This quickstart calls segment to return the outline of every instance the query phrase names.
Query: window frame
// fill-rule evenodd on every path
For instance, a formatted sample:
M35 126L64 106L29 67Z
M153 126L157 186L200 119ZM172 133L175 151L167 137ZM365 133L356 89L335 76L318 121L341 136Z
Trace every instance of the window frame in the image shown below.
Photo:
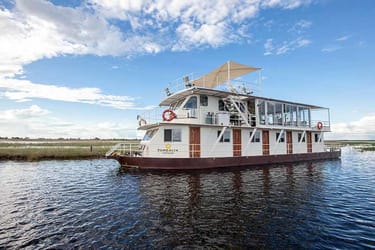
M306 133L302 138L303 133L300 132L297 134L298 140L299 143L306 142Z
M182 130L180 129L164 129L164 142L181 142L182 140ZM167 132L169 132L170 130L170 140L166 140L166 136Z
M314 133L314 142L316 143L320 143L321 141L319 139L319 134L318 133Z
M206 95L200 95L200 106L204 106L207 107L208 105L208 96Z
M154 137L158 130L159 129L151 129L153 130L148 130L145 134L142 140L143 141L151 141L153 137ZM147 135L147 139L146 137Z
M280 143L285 143L285 132L283 132L281 137L280 138L279 144ZM278 137L279 137L281 132L276 132L276 143L278 139Z
M197 96L191 96L186 102L183 107L185 109L197 109L198 105L198 100ZM195 100L195 107L194 107L193 103L194 104L193 102L191 103L190 103L194 98ZM192 107L187 107L188 103L189 104L193 105Z
M225 130L223 135L220 139L219 142L222 143L230 143L231 141L231 131L229 130ZM217 133L217 139L220 136L221 132L221 130L218 130Z
M253 138L252 137L251 143L258 143L262 142L260 140L260 131L256 131ZM249 136L250 139L253 133L253 131L250 131Z

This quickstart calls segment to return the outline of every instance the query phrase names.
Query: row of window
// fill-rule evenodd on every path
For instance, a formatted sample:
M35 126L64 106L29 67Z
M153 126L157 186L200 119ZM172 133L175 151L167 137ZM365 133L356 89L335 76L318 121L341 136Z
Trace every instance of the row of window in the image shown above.
M196 109L197 107L197 103L198 101L197 96L191 96L188 100L183 107L185 109ZM208 106L208 96L204 95L200 95L200 106ZM183 100L179 102L178 102L173 109L175 109L179 107L182 104Z
M258 112L260 119L260 124L274 125L297 126L301 126L303 127L310 126L310 110L308 107L269 101L260 100L258 103Z
M185 109L196 109L198 105L198 100L197 96L191 96L187 101L183 107ZM199 96L200 102L200 106L208 106L208 96L206 95L201 95ZM224 101L222 100L218 100L218 110L221 111L229 111L226 106ZM240 112L245 112L246 108L245 104L241 102L236 102L237 107L242 111ZM180 101L174 105L170 107L175 110L176 109L182 104L184 100L180 100Z
M181 129L164 129L164 142L180 142L182 141L181 136ZM225 130L222 136L220 137L221 133L220 129L217 132L217 138L220 138L219 143L220 142L230 142L231 140L231 135L230 130ZM252 130L249 135L251 139L251 142L255 143L259 143L260 141L260 131L256 131L254 135ZM280 132L276 132L275 140L280 142L281 143L285 142L285 133L282 133L280 137ZM144 140L149 140L153 136L156 131L157 130L151 130L153 131L148 131L145 136ZM304 142L306 141L305 137L307 137L302 133L298 133L298 142ZM320 142L320 137L318 133L314 133L314 140L316 143Z

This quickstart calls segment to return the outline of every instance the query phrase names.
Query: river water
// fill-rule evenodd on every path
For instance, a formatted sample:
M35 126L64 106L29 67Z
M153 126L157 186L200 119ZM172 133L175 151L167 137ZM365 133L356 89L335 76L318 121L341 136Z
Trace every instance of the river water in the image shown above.
M362 153L348 147L343 149L341 160L230 170L215 170L199 172L143 172L121 170L117 162L110 160L25 162L0 162L0 248L28 248L32 249L59 248L63 249L72 248L195 248L199 247L220 248L310 248L320 249L325 248L352 249L375 248L375 152Z

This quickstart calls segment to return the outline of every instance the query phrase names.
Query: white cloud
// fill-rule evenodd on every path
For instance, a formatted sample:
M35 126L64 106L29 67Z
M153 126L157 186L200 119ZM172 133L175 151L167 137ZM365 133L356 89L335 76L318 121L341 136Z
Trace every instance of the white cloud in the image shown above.
M310 0L264 0L260 2L263 6L272 7L281 7L287 9L291 9L299 7L302 5L306 5L311 3L312 2L314 1Z
M311 27L312 23L313 22L305 20L301 20L299 21L294 25L292 25L294 26L287 31L294 33L299 34L300 34L304 33L307 29Z
M155 106L139 107L135 105L135 98L124 96L107 95L103 94L99 88L72 88L60 86L33 83L27 80L9 79L0 79L0 90L3 89L0 95L9 99L19 102L27 101L38 98L60 101L93 104L111 107L119 109L124 109L143 110L152 108Z
M375 140L375 114L370 114L360 119L361 120L345 123L340 123L332 124L332 133L327 134L327 139L339 139L362 140Z
M336 41L340 41L339 42L348 40L351 36L347 35L345 36L343 36L336 39Z
M214 0L202 1L198 0L186 1L174 0L170 1L162 0L87 0L77 7L69 7L57 6L50 2L41 0L15 0L12 9L0 8L0 25L2 33L0 37L0 77L11 77L22 72L23 66L37 60L68 54L77 55L92 54L102 56L106 55L117 56L130 56L147 53L158 53L165 50L187 50L199 47L217 47L230 43L241 41L247 41L250 35L243 31L248 25L247 21L257 15L261 9L270 8L290 9L311 3L311 0L269 0L265 1L257 0L248 1L240 0ZM309 23L300 23L301 28Z
M296 49L308 46L311 42L310 40L300 37L297 38L291 41L285 41L280 44L275 44L272 39L267 39L264 45L264 49L265 49L264 55L280 55L296 50Z
M310 27L312 24L312 22L305 20L300 20L291 27L288 31L289 33L293 34L292 38L290 40L286 40L280 43L276 43L274 39L270 38L266 40L264 44L264 48L265 50L264 55L281 55L295 50L299 48L305 47L311 44L312 43L310 39L305 38L302 34L306 32ZM273 1L276 2L280 2L278 1Z
M0 55L2 59L0 63L0 76L13 76L22 72L23 65L45 58L50 58L65 54L93 54L101 56L106 55L118 56L125 55L131 55L134 53L156 53L162 50L161 46L146 35L134 35L128 36L117 27L111 24L103 17L89 11L82 7L78 8L73 8L56 6L49 2L38 0L16 0L14 10L0 9L0 26L2 29L2 34L0 37Z
M28 108L24 109L13 109L4 111L0 111L0 118L3 119L11 120L14 119L24 119L36 117L40 117L46 115L50 113L48 110L43 109L36 105L32 105Z
M271 55L275 49L274 45L273 44L273 39L267 39L264 45L265 52L264 55Z
M93 138L97 137L102 138L134 138L137 136L137 132L134 128L137 124L115 123L106 122L104 123L75 123L64 121L53 116L50 111L44 109L36 105L33 105L28 108L18 109L0 110L0 129L3 137L19 137L42 138Z
M333 45L334 46L325 47L321 49L322 52L331 53L329 52L334 52L343 48L341 46Z

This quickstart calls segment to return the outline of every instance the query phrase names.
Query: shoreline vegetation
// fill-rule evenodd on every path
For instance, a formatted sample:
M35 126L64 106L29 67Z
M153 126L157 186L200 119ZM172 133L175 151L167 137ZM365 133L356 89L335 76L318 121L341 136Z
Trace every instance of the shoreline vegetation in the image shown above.
M96 159L105 158L105 153L111 149L115 145L119 143L139 143L139 140L133 139L62 139L40 139L18 138L0 138L0 161L12 160L15 161L29 161L52 160L65 160ZM375 140L327 140L325 145L338 147L347 146L351 146L362 152L369 151L375 151Z
M12 160L15 161L29 161L52 160L71 160L96 159L105 158L105 153L118 143L138 143L140 140L132 139L26 139L19 138L15 139L0 139L0 161Z
M360 151L360 152L375 151L375 140L326 140L325 143L326 145L331 146L343 147L346 146L351 146Z

